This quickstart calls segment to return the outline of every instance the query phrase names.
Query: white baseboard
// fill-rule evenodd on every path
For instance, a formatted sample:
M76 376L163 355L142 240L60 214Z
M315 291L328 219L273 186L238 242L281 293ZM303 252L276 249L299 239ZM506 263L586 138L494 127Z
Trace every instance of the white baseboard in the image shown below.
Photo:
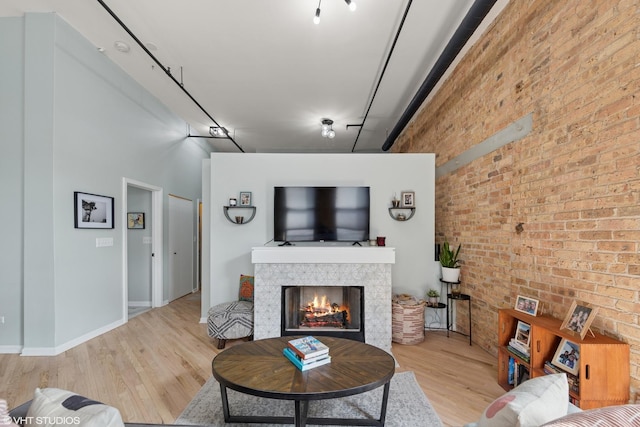
M208 319L206 317L202 317L202 319L201 317L199 323L207 323Z
M89 340L112 330L124 324L124 321L118 319L118 321L111 323L72 340L64 344L54 347L23 347L21 353L22 356L54 356L62 353Z
M150 301L128 301L128 306L131 307L150 307L152 306L152 302Z
M0 354L20 354L22 350L23 346L13 346L7 345L5 346L0 346Z

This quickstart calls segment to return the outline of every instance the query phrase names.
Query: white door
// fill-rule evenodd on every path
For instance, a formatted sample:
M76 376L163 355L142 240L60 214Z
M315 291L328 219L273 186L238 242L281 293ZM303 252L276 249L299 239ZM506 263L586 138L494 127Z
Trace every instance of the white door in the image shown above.
M190 200L171 195L169 195L169 267L169 302L192 292L194 288L193 279L193 239L194 227L193 202Z

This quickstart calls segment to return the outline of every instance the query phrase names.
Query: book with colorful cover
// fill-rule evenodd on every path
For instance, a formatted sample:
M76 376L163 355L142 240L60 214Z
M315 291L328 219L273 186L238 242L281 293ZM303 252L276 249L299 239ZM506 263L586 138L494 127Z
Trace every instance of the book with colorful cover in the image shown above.
M303 337L295 339L288 341L288 347L290 348L303 359L307 359L319 356L325 354L329 353L329 348L324 344L316 338L312 336Z
M327 355L311 360L302 360L294 351L289 348L284 348L283 351L284 356L295 366L302 371L304 371L318 367L327 364L331 362L331 357Z

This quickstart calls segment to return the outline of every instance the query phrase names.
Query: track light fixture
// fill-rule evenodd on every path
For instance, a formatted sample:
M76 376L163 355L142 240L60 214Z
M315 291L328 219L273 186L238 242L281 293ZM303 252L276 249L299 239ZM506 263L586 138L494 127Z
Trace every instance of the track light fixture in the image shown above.
M319 0L318 6L316 10L315 15L313 19L314 24L318 25L320 22L320 15L321 11L320 7L321 3L321 0Z
M315 15L313 19L314 24L318 25L320 23L321 5L321 0L319 0L318 6L316 9ZM355 11L357 6L354 0L344 0L347 5L351 11Z
M217 138L228 138L228 131L226 128L222 127L215 127L213 126L209 128L209 132L212 137Z
M333 121L334 120L328 119L323 119L321 123L322 123L321 131L321 135L326 138L333 139L336 135L334 130L332 129Z

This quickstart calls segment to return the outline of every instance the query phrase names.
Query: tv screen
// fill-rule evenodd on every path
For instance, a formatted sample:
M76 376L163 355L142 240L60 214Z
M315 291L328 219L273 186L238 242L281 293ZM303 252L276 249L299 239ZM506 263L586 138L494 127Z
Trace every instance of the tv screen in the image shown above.
M274 187L274 240L283 242L324 241L333 241L356 242L365 241L369 239L370 194L369 187L355 187L342 186L338 187Z

